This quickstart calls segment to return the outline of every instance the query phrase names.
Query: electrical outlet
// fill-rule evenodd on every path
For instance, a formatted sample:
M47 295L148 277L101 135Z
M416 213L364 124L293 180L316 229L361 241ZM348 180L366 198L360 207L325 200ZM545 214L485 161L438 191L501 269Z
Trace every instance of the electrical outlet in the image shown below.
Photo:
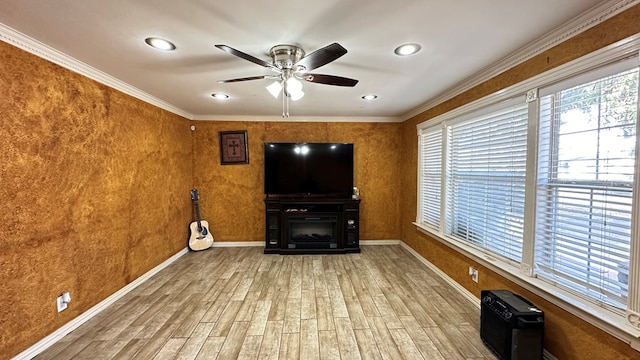
M69 292L65 292L59 296L56 300L57 308L58 312L60 312L68 308L68 304L71 300L70 294Z
M64 300L63 295L57 297L56 301L57 305L57 309L59 313L60 312L64 310L68 307L68 305Z
M470 275L472 280L477 283L478 283L478 270L472 267L470 267L469 272Z
M63 301L66 303L72 302L71 301L70 293L68 292L64 292L62 295Z

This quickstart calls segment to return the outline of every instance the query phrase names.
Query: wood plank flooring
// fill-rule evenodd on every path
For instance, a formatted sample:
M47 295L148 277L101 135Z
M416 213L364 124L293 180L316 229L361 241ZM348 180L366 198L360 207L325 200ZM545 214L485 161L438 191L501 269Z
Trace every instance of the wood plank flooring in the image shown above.
M188 253L39 355L37 359L326 359L496 359L479 338L479 309L454 290L400 246L363 246L361 254L333 255L264 255L261 248L214 248L203 252Z

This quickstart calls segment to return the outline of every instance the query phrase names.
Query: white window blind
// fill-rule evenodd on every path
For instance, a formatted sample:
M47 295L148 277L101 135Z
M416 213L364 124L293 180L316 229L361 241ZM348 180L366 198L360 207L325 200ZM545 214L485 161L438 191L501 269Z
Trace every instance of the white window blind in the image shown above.
M554 92L546 91L540 102L535 248L535 274L540 278L599 304L606 304L621 308L625 307L628 288L628 272L631 232L631 220L638 99L638 77L637 58L630 69L620 70L621 63L612 67L609 75L602 75L603 69L598 69L597 78L577 85L567 82L566 86L554 85Z
M440 226L441 212L441 192L442 186L441 182L442 176L442 126L436 126L421 132L421 169L420 173L421 191L421 207L420 222L424 225L439 231Z
M513 260L520 262L522 255L522 248L526 161L527 127L527 105L522 97L515 105L513 100L499 110L451 125L447 133L448 157L446 172L447 185L446 232L452 236Z

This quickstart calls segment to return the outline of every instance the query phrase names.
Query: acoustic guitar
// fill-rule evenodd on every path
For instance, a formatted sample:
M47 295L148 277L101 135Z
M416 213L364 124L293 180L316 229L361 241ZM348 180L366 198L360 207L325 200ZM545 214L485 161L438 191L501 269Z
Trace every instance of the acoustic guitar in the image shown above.
M209 225L207 221L201 219L199 208L199 195L197 189L191 189L191 195L196 217L196 221L191 222L189 229L188 249L192 251L201 251L210 248L213 244L214 239L209 230Z

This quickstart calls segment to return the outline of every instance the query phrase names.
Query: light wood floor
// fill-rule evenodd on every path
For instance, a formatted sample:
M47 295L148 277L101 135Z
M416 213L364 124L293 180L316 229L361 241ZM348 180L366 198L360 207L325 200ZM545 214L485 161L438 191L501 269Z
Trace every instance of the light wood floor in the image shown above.
M187 254L42 353L36 359L356 359L496 359L479 339L479 309L449 286L400 246L363 246L361 254L335 255L264 255L261 248L214 248L206 251Z

